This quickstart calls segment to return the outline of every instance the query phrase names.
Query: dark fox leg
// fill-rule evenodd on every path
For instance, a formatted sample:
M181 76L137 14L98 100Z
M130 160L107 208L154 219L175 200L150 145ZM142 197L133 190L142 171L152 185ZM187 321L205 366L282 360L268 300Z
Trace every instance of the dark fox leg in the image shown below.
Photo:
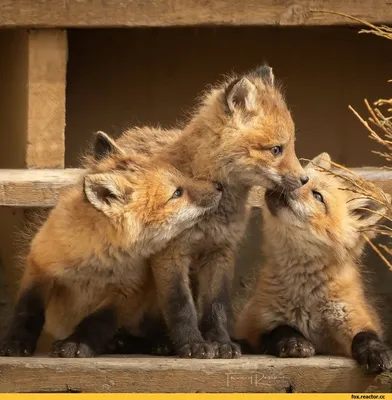
M76 327L73 333L65 339L54 342L51 349L50 354L51 357L76 357L78 358L93 357L104 352L110 340L115 334L117 327L117 320L115 310L109 307L97 311L91 314L81 321Z
M189 266L190 262L189 257L183 255L178 248L174 255L172 249L167 249L168 254L163 253L156 256L152 262L155 281L158 293L158 298L168 329L170 338L177 355L183 358L213 358L215 353L211 345L203 337L198 326L198 317L191 290L189 280Z
M0 345L0 355L5 356L31 356L35 350L37 341L42 330L45 320L45 308L39 284L32 283L21 291L14 312L10 328L8 332Z
M204 337L208 342L212 343L215 350L215 358L238 358L241 354L240 346L233 342L230 337L229 332L232 322L232 313L230 293L232 272L234 269L234 253L229 249L222 249L206 255L198 261L197 271L200 271L198 283L199 291L198 295L202 305L202 314L200 326L201 331Z

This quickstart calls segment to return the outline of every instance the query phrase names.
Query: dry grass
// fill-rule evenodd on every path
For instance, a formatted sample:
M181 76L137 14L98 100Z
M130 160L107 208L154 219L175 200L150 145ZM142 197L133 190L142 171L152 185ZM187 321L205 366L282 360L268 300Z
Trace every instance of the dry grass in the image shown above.
M350 104L349 108L355 115L368 131L370 139L383 147L384 151L372 151L384 159L386 165L380 168L386 170L392 170L392 98L390 99L380 99L371 104L367 99L364 100L368 113L368 117L364 119ZM376 200L384 206L386 211L384 217L388 222L392 222L392 204L385 194L375 185L359 176L350 170L336 163L333 163L336 168L331 173L342 178L350 184L350 190L359 195L369 197ZM316 11L320 12L333 14L348 18L367 27L367 29L361 29L358 33L373 34L392 41L392 28L384 25L380 26L376 26L366 21L342 13L338 13L330 11ZM363 233L370 246L379 256L392 272L392 265L385 255L392 256L392 247L381 245L377 246ZM374 231L380 234L392 239L392 228L385 225L373 226Z

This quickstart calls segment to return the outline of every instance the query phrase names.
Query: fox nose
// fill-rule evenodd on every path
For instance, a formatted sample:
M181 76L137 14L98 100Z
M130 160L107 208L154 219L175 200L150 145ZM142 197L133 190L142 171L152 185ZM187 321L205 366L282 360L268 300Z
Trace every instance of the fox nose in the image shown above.
M222 192L223 191L223 187L221 183L217 182L213 182L215 183L215 187L218 191Z
M310 178L306 175L304 175L300 177L300 180L303 186L304 185L307 183L308 183L309 179Z

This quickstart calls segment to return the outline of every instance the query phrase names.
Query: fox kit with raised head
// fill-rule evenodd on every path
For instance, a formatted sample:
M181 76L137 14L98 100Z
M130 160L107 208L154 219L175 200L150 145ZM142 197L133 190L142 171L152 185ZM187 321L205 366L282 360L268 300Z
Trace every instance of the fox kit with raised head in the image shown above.
M151 154L168 161L188 176L216 181L222 184L222 197L218 209L209 213L196 225L171 241L164 250L153 255L151 261L158 292L158 297L175 351L180 357L210 358L214 357L229 358L240 356L240 349L230 340L228 327L231 319L230 291L237 249L246 227L248 214L247 199L251 186L257 185L289 191L298 188L307 182L307 178L296 156L294 148L294 125L281 92L275 83L271 68L264 66L242 76L232 77L206 94L194 116L183 130L166 131L148 128L127 130L116 142L128 152Z
M155 293L151 272L146 262L147 257L160 250L173 238L199 221L206 212L217 208L221 193L212 182L193 180L183 175L173 167L158 160L149 160L144 157L124 155L108 137L100 132L96 142L108 144L109 152L103 144L99 149L98 159L110 152L110 156L94 162L79 183L62 194L58 203L32 242L11 327L0 349L1 354L9 356L27 356L34 352L37 340L43 327L57 339L52 348L50 355L64 357L87 357L102 352L118 327L137 328L144 313Z
M391 366L391 353L382 340L382 330L377 314L365 297L359 266L359 261L366 243L363 234L374 235L370 229L382 218L383 206L375 200L363 197L348 190L347 182L327 172L331 167L329 154L323 153L310 162L305 169L310 179L308 185L289 194L266 191L263 209L264 222L263 226L266 263L262 268L256 292L240 314L236 329L236 337L247 341L255 352L272 354L281 357L309 357L316 353L351 356L370 371L383 371Z

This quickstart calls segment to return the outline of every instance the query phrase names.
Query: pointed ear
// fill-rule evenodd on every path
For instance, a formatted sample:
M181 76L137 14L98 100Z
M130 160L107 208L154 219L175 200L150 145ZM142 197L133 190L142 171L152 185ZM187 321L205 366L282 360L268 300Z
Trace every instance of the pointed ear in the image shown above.
M122 150L109 135L102 131L95 132L95 139L93 153L94 151L94 159L98 161L102 159L108 155L114 153L121 154L125 154Z
M236 110L249 111L253 111L256 107L256 98L257 90L254 84L250 82L247 78L244 78L234 81L227 87L226 92L226 101L228 109L232 113Z
M351 214L356 217L361 228L371 227L376 224L382 219L385 214L387 210L385 205L374 199L363 196L361 197L356 197L349 201L348 204L349 210ZM391 197L386 194L386 201L390 203Z
M125 204L131 193L128 182L123 178L117 174L94 174L86 175L84 179L84 192L89 202L97 209L106 212L116 204L118 205Z
M266 64L260 66L249 73L249 76L261 78L263 82L267 85L273 86L275 81L275 79L272 68Z
M323 152L317 156L306 165L306 167L312 168L316 168L318 167L324 169L330 170L332 166L331 163L331 158L329 154L325 152Z

